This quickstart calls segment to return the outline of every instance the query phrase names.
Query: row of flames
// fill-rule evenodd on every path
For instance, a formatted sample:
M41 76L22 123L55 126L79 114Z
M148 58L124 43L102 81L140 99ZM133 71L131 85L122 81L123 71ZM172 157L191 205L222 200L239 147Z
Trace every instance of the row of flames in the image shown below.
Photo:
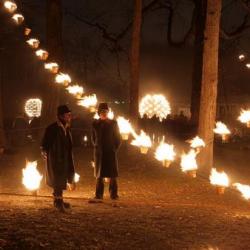
M70 76L67 74L59 71L60 68L57 62L45 62L44 64L44 68L53 74L55 74L55 82L65 87L67 91L78 99L78 105L88 108L92 112L96 112L97 98L95 94L88 96L84 96L84 88L78 85L70 85L72 81ZM149 119L154 116L158 117L160 121L168 116L171 111L168 101L161 95L146 95L140 103L139 111L142 118L145 114ZM121 135L123 140L128 140L131 133L134 138L131 143L134 146L140 147L141 153L146 154L153 144L151 138L142 130L139 135L135 132L130 122L126 118L119 116L117 120ZM204 141L197 136L192 140L190 142L191 149L189 153L181 155L181 161L180 163L182 171L189 173L192 177L196 177L196 172L198 168L196 157L205 145ZM33 162L28 162L25 169L23 169L23 183L27 189L33 191L39 189L40 183L43 178L37 169L37 161ZM156 149L155 154L155 158L162 163L165 167L169 167L171 163L175 160L176 156L174 149L174 145L166 144L163 139L160 144ZM49 58L49 52L40 48L40 41L36 38L29 37L31 33L31 29L25 26L24 35L28 37L27 43L31 48L35 50L35 54L40 60L45 61ZM211 171L210 180L211 184L215 185L219 188L220 192L223 192L224 188L229 186L229 179L226 173L220 172L213 168ZM12 20L19 25L24 22L24 17L21 13L17 13L17 5L12 1L4 1L4 6L8 12L12 14ZM221 135L223 141L227 141L231 131L221 122L217 122L214 131L217 134ZM250 186L245 185L238 183L233 184L242 194L245 199L250 199ZM249 128L250 126L250 110L242 110L239 120L243 123L246 123ZM111 109L109 112L109 119L114 119L114 114ZM76 173L75 178L75 182L79 181L80 176ZM98 114L95 114L94 118L97 119L99 118ZM241 57L242 61L245 58Z

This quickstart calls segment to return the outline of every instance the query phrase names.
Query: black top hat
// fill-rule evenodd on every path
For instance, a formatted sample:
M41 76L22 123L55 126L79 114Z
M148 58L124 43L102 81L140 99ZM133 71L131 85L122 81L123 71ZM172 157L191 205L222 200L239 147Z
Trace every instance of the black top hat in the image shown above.
M109 109L108 104L106 103L100 103L98 107L98 113L101 113L103 111L108 111Z
M67 105L60 105L59 107L58 105L57 111L57 115L62 115L66 113L70 113L71 111L68 107Z

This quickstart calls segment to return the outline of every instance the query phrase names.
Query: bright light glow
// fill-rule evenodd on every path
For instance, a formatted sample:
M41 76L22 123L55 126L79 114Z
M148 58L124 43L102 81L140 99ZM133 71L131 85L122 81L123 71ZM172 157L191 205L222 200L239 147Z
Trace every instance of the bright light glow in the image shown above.
M84 92L84 91L83 87L82 87L78 85L72 85L74 86L70 86L66 88L69 93L72 94L78 98L82 98L81 97Z
M56 83L61 84L65 85L63 86L68 86L69 83L71 83L71 79L69 75L68 74L60 73L56 75L55 79Z
M47 60L47 59L49 55L49 53L47 51L40 49L36 51L36 53L37 57L41 60Z
M38 98L36 98L32 99L34 98L27 100L25 104L25 111L27 115L31 118L35 117L39 117L41 116L42 106L42 101Z
M188 142L190 143L190 147L196 149L196 148L205 147L205 142L198 136L196 136L196 137L189 141Z
M250 187L249 185L245 185L238 183L234 183L233 186L236 187L239 192L241 192L242 196L246 199L249 200L250 198Z
M196 155L197 155L195 151L196 150L191 149L188 154L183 154L181 157L181 168L183 172L195 170L199 169L198 168L198 167L196 159Z
M161 142L161 143L157 148L155 152L155 158L159 161L172 161L170 162L174 161L176 154L174 150L174 145L166 144L168 143Z
M215 133L218 134L223 135L227 135L231 133L230 131L224 123L220 122L216 122L216 128L214 130Z
M238 57L240 61L244 61L245 59L245 55L244 54L240 54Z
M246 66L248 68L250 68L250 63L247 63Z
M39 40L35 38L32 38L26 41L32 48L37 49L39 47L40 41Z
M82 99L78 101L78 105L82 106L86 108L95 108L97 104L97 98L95 94L87 96L86 96L82 98Z
M14 2L10 1L5 1L4 3L4 7L11 13L13 13L17 8L17 6Z
M77 183L78 183L80 179L80 175L76 173L75 172L74 178L74 182Z
M151 138L147 135L146 134L142 129L140 135L136 135L136 138L131 142L131 146L132 145L139 147L150 148L152 145Z
M57 74L59 69L59 65L58 64L54 62L49 62L51 63L46 63L44 64L44 68L48 70L52 73Z
M240 115L238 119L239 120L243 123L249 123L250 121L250 110L242 110Z
M218 171L214 168L211 169L210 179L210 183L213 185L225 187L228 187L229 185L229 179L226 173L224 172L216 172Z
M139 107L139 112L141 117L143 117L145 115L149 118L151 119L154 115L155 116L161 121L167 117L171 112L170 104L164 96L160 94L151 95L147 94L149 95L144 96L140 102Z
M26 167L26 168L22 170L23 174L23 177L22 182L25 187L29 190L31 191L35 191L39 189L41 180L42 180L43 176L41 175L37 169L37 161L33 161L35 162L27 162Z
M123 117L119 116L117 119L118 126L123 139L125 140L129 140L128 139L129 134L133 131L131 123L128 121L130 120L128 120Z
M24 19L23 15L19 14L14 14L12 17L12 18L17 24L21 24L24 20Z

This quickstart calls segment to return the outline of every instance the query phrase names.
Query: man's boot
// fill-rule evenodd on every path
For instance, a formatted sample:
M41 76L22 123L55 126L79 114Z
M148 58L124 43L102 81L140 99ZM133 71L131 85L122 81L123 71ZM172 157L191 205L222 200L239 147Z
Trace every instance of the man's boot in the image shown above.
M54 201L54 207L60 212L65 212L65 210L64 203L62 198L55 198Z

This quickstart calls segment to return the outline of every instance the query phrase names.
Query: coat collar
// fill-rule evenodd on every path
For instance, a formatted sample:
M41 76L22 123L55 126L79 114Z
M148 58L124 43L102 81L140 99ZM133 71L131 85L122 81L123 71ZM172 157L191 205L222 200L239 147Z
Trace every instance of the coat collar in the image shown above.
M67 129L69 128L69 124L67 124L64 126L60 120L57 120L57 125L63 129L65 136L67 135Z

